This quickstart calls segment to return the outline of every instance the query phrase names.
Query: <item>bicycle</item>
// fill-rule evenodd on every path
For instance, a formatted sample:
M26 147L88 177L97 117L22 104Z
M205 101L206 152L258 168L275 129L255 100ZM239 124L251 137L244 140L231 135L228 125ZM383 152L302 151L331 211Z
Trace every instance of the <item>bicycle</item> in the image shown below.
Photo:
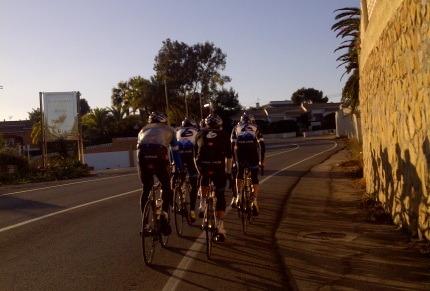
M213 183L209 177L209 189L208 194L206 198L205 210L204 211L202 226L202 231L206 231L206 254L208 259L211 260L212 250L212 242L215 241L215 242L219 240L218 231L218 219L216 215L216 203L217 199L215 193L215 188Z
M248 163L244 162L241 166L244 167L243 178L243 187L241 193L237 195L239 195L239 202L237 207L238 215L242 222L242 230L245 235L247 232L247 223L252 224L252 201L251 197L253 190L251 176Z
M163 248L166 248L168 241L169 236L164 235L161 231L161 224L160 217L162 210L162 194L160 189L161 185L158 180L153 186L148 196L148 200L145 205L142 215L142 229L141 233L142 241L142 248L144 260L145 264L148 266L152 264L156 248L159 242ZM154 197L160 197L157 199Z
M254 190L252 182L251 173L249 165L246 161L240 166L244 167L243 180L243 186L242 191L239 197L239 203L237 207L238 215L240 219L241 217L242 223L242 230L244 234L247 234L247 224L252 224L253 216L253 204ZM262 176L264 172L264 167L260 167Z
M183 237L183 227L185 221L191 226L191 222L189 219L189 209L190 205L189 200L191 189L191 185L189 180L189 176L187 174L187 169L185 165L183 171L182 176L177 175L173 178L174 200L173 204L175 216L175 225L176 231L179 237Z

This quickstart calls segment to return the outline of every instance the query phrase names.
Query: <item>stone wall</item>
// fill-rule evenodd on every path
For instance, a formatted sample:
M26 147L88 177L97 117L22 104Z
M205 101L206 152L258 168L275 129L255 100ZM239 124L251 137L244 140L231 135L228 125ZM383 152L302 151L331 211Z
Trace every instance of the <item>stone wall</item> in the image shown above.
M408 229L413 235L430 240L430 129L430 1L422 0L404 0L392 14L376 40L372 39L372 47L366 47L366 31L362 32L362 47L367 50L366 58L360 58L360 97L363 144L364 170L367 192L377 198L392 215L395 224ZM372 17L379 12L380 7L376 2ZM368 29L372 29L372 18L368 24Z

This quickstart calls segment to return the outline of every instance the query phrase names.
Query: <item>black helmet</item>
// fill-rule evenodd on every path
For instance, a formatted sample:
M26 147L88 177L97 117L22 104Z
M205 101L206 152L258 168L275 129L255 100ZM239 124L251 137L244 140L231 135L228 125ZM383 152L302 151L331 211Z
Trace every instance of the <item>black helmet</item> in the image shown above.
M149 115L148 119L148 123L158 123L167 124L167 118L165 114L163 113L157 112L153 112Z
M182 122L182 127L197 127L197 124L195 120L191 118L185 118Z
M216 114L211 114L207 116L205 120L206 128L213 129L220 129L222 125L222 119Z
M254 123L254 119L253 115L249 114L245 112L244 113L243 115L242 115L240 119L240 123L241 123L244 124L242 123L252 124Z

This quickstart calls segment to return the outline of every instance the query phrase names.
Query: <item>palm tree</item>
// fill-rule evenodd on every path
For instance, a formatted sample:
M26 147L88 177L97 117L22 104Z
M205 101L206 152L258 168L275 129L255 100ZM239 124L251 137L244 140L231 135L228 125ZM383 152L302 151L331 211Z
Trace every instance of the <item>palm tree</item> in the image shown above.
M336 37L347 38L342 43L334 52L346 49L348 51L336 59L342 63L338 67L345 65L345 72L341 75L341 80L346 73L349 77L344 86L342 93L342 101L350 105L353 114L358 109L359 103L359 62L360 40L360 30L361 12L360 8L354 7L336 9L335 12L340 12L334 18L339 21L334 24L331 28L333 31L338 32Z
M97 107L93 109L92 108L91 112L83 116L82 121L83 126L86 128L86 133L93 142L106 142L110 139L109 132L109 122L110 122L108 109L104 108L99 108Z
M125 124L124 125L124 120L127 115L127 111L123 106L119 105L114 105L107 109L108 111L108 117L111 121L109 122L111 134L117 133L121 131Z
M32 128L31 135L32 140L32 144L39 144L39 140L40 142L42 137L42 131L41 122L40 120L35 123L34 124Z

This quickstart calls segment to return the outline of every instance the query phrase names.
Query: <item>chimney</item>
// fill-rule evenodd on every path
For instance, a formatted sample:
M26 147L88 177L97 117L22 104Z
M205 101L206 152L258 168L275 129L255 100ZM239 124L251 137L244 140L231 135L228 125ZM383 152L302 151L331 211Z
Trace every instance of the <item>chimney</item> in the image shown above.
M256 109L259 109L260 107L260 103L258 101L256 104Z

